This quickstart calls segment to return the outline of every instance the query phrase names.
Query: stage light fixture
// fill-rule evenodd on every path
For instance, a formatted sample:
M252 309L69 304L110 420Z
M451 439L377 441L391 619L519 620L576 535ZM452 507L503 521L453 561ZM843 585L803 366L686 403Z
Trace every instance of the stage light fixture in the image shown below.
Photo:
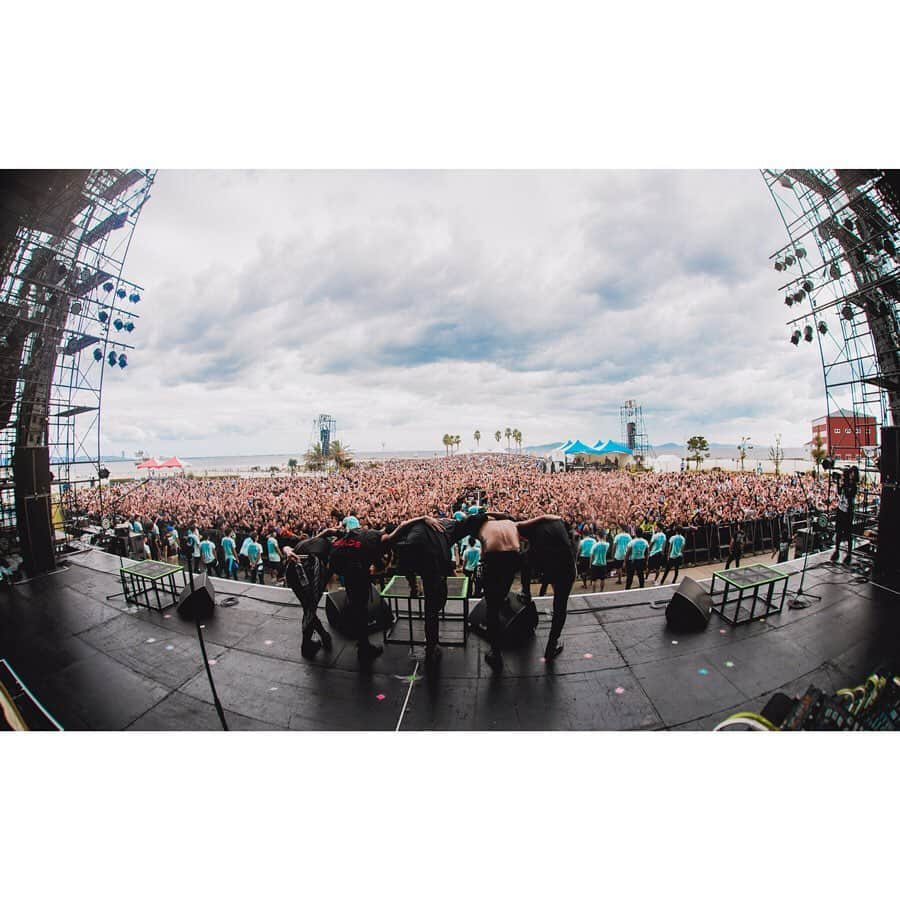
M854 311L852 306L848 303L846 303L841 310L842 315L845 320L850 321L854 318Z
M118 296L121 300L125 298L127 293L125 289L123 288L119 288L116 292L117 298Z
M787 294L784 299L784 303L790 308L793 304L794 300L792 294Z
M125 323L124 327L126 331L130 333L134 330L135 326L133 322L129 321L130 322Z
M796 260L795 261L795 257L791 255L787 255L784 260L786 266L792 266Z
M125 354L121 354L119 357L118 364L121 369L124 369L128 364L127 358Z
M106 323L109 317L107 312L105 310L101 310L98 314L98 320L102 323Z
M798 259L804 259L807 254L806 250L802 247L798 247L796 251L796 255Z
M137 304L136 303L140 302L141 298L138 293L133 293L129 295L130 302Z
M117 362L117 355L114 351L110 351L108 355L107 360L110 366L115 366Z
M812 342L813 338L813 329L811 325L806 325L803 330L803 334L804 340L808 342Z
M70 306L70 312L74 315L80 315L82 308L82 304L77 301L73 301Z
M776 260L774 264L775 270L781 272L786 268L781 260Z
M792 334L790 339L791 343L795 345L795 346L799 345L800 337L801 339L801 334L800 330L795 330Z
M103 357L103 353L100 348L96 348L93 352L93 356L96 361L101 361Z
M117 318L113 324L116 331L122 331L124 324L122 320Z
M834 279L841 277L842 272L839 264L836 260L830 264L829 271L830 277Z
M108 293L113 290L114 286L112 282L107 282L103 284L103 290Z
M820 320L817 325L820 334L824 335L828 333L828 329L826 321Z
M110 475L110 471L106 467L98 469L98 475L101 480L108 479Z
M803 291L804 291L808 294L812 292L814 286L812 282L806 279L801 286Z

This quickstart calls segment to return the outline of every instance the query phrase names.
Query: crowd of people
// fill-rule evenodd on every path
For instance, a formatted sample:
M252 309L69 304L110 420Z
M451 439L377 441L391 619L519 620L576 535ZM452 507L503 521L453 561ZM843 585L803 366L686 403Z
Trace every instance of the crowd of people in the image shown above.
M499 456L486 454L452 458L391 461L359 465L320 477L293 476L264 479L182 477L147 481L136 487L128 483L115 484L78 495L89 515L135 516L146 522L158 519L168 524L195 525L201 530L220 527L223 522L255 529L261 537L274 527L311 535L334 523L334 512L352 513L370 528L381 528L421 514L448 513L466 486L477 485L483 489L490 507L521 519L552 512L578 528L586 522L598 528L623 523L637 523L691 526L734 523L805 509L808 498L816 508L826 510L837 501L833 491L829 500L827 480L794 475L777 476L729 472L644 473L588 471L545 473L537 459L521 456Z

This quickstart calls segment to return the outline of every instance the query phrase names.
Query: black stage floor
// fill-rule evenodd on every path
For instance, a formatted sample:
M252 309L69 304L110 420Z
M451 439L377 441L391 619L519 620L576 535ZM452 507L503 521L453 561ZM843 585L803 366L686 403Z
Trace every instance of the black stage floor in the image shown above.
M406 646L390 644L368 672L358 669L354 645L335 635L334 651L309 663L300 657L299 608L286 590L215 580L221 598L226 591L239 595L238 605L219 608L204 630L216 685L231 730L709 730L735 710L759 711L774 691L801 694L811 682L826 690L857 684L877 666L897 660L900 597L854 579L849 570L825 564L826 555L812 557L804 588L823 595L806 610L785 610L760 622L733 627L713 615L705 632L676 635L667 630L663 611L647 604L671 596L671 587L577 596L571 599L563 655L550 667L540 660L549 624L549 600L537 600L542 613L536 639L526 648L505 653L505 670L497 676L483 662L484 642L472 633L465 649L445 648L438 675L428 677ZM122 599L105 599L119 590L119 558L95 550L67 559L67 568L18 586L0 597L0 652L49 713L67 730L206 730L219 728L193 625L181 621L173 609L128 611Z

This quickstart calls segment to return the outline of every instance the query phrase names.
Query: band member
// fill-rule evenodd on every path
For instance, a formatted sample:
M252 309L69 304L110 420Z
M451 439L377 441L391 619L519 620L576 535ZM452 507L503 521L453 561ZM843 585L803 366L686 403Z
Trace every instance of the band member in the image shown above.
M306 658L313 658L320 649L330 652L333 645L332 638L317 615L318 604L327 584L330 544L322 533L314 537L299 541L293 549L285 546L283 550L285 561L285 582L294 592L300 601L303 610L301 654ZM314 638L315 633L321 638L320 642Z
M831 558L831 562L837 562L839 556L840 544L845 540L847 544L847 552L843 561L844 565L850 565L852 558L852 548L853 540L852 529L854 518L855 497L857 493L859 481L859 470L857 466L852 466L839 475L833 471L831 478L837 476L841 478L838 488L838 503L835 518L836 533L835 538L835 548Z
M564 646L559 640L566 620L568 599L576 577L575 558L569 532L562 518L554 515L544 515L516 523L519 535L528 541L527 565L522 574L523 593L530 597L530 583L529 572L533 568L541 572L543 581L553 585L553 615L544 655L545 663L551 663L562 651Z
M453 575L452 550L463 537L472 538L485 520L484 515L475 515L459 519L439 519L429 516L418 517L404 522L384 537L394 546L397 570L408 578L413 597L416 589L415 576L421 576L425 601L426 664L432 665L440 658L439 635L439 616L447 601L447 575Z
M500 607L510 591L516 572L520 572L522 567L519 534L516 524L508 519L489 519L481 525L478 536L482 543L483 586L486 606L488 639L492 648L485 656L485 660L495 672L500 672L503 666L500 648ZM523 587L526 587L527 577L523 577Z

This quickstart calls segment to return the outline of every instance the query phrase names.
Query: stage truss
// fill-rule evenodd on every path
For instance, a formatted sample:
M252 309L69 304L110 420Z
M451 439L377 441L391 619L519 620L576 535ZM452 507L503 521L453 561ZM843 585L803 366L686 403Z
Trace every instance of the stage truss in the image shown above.
M864 444L866 417L874 419L878 436L881 425L900 424L900 343L898 327L900 221L898 207L898 172L881 170L786 170L764 170L762 174L778 209L788 235L788 242L769 258L788 280L779 288L790 313L791 338L801 349L815 337L821 358L828 415L845 415L852 420L856 455L862 470L871 475L877 472L878 446Z
M100 417L104 377L123 377L132 347L128 340L137 326L141 288L123 277L125 261L135 227L156 175L152 170L97 170L3 173L0 200L4 229L0 235L0 478L0 525L5 553L15 552L17 540L13 462L16 449L49 447L52 482L51 493L54 526L64 533L68 519L79 511L78 488L101 481Z
M632 450L635 460L643 466L648 458L655 457L655 453L650 443L644 422L642 407L633 400L627 400L620 408L621 442Z

